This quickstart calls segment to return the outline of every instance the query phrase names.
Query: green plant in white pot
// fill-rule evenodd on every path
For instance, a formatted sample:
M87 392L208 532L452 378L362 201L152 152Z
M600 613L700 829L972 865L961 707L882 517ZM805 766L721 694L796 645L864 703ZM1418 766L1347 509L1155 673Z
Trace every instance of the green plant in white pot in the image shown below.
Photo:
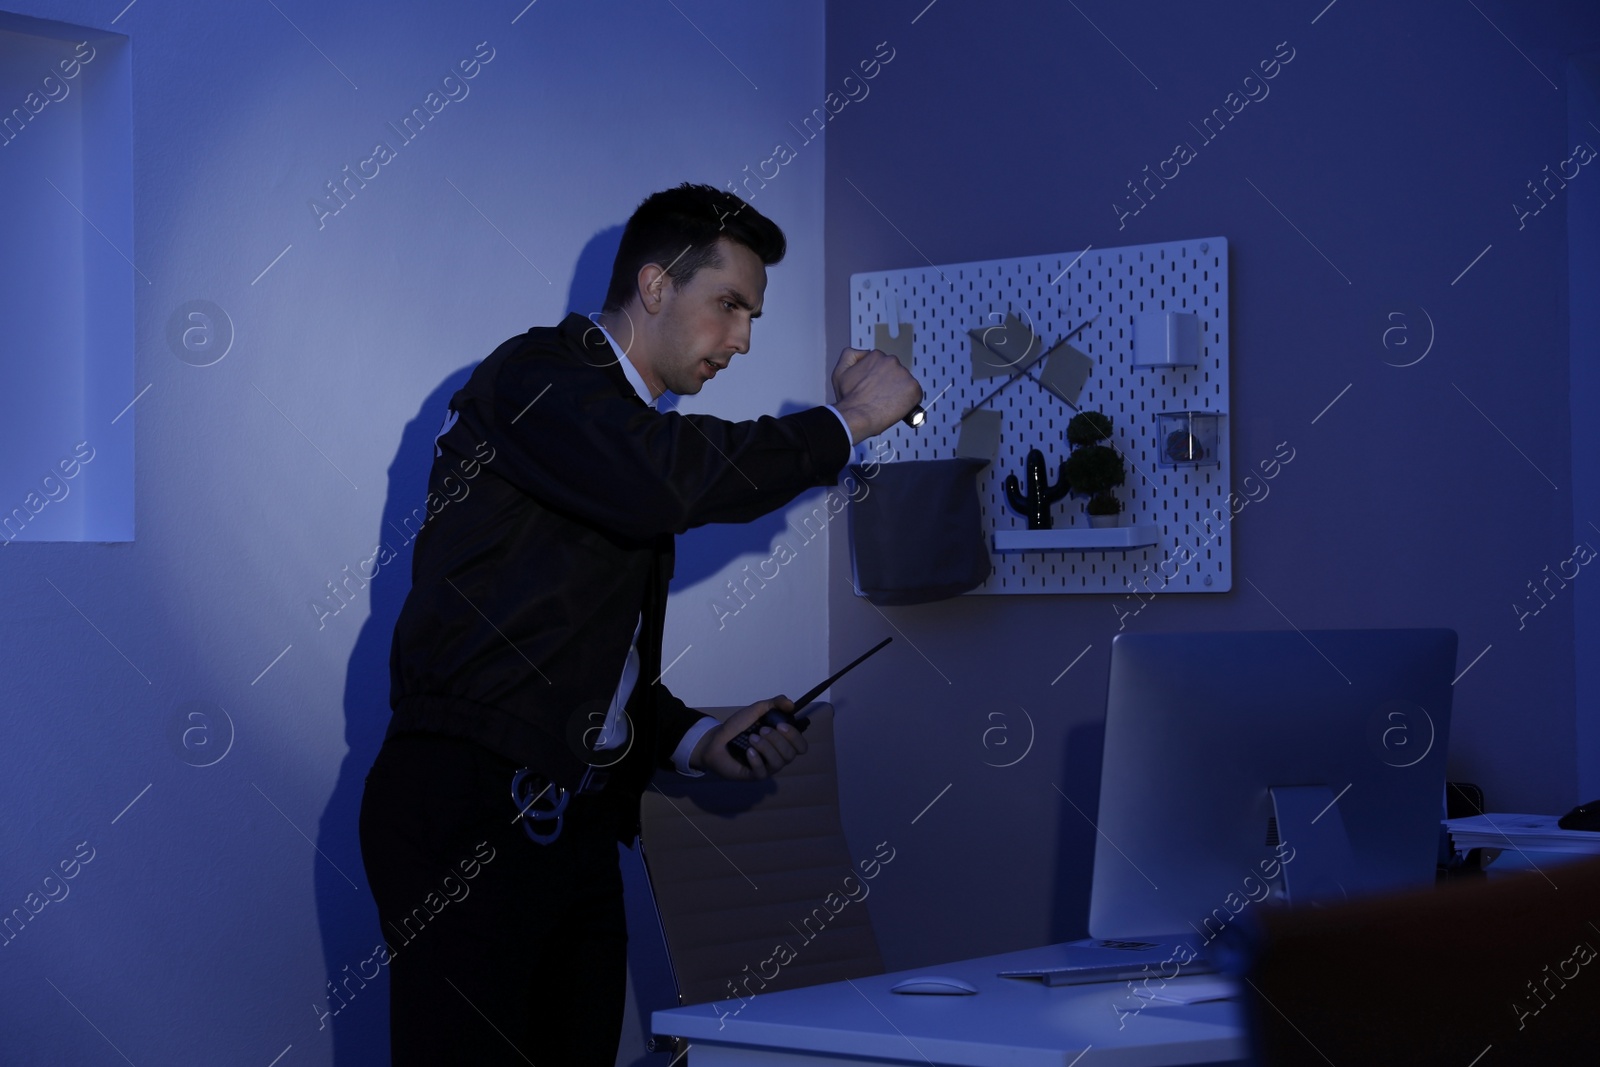
M1103 443L1112 436L1112 420L1101 411L1084 411L1074 416L1067 426L1066 437L1073 450L1064 464L1064 474L1073 494L1089 497L1085 510L1092 527L1108 527L1117 525L1124 505L1113 493L1113 489L1125 483L1126 471L1124 458L1116 449Z

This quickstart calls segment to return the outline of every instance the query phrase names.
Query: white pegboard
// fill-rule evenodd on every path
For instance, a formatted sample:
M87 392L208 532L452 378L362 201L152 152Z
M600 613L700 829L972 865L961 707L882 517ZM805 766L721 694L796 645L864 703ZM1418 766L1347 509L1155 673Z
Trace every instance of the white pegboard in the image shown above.
M896 315L914 329L913 370L925 388L928 421L916 431L899 425L885 435L897 460L950 458L956 454L960 416L1006 378L973 378L969 330L999 325L1009 311L1031 324L1046 351L1083 320L1099 317L1069 342L1096 363L1077 403L1082 410L1102 410L1114 420L1111 444L1125 454L1128 481L1114 492L1124 501L1123 524L1156 523L1163 533L1155 545L1142 549L991 553L995 569L975 594L1221 592L1231 589L1229 417L1220 420L1216 463L1175 469L1158 465L1157 413L1185 409L1231 414L1228 404L1228 252L1226 238L1212 238L851 275L852 346L873 348L875 325ZM998 455L977 479L985 531L1026 528L1026 519L1009 508L1003 488L1006 474L1024 480L1025 458L1032 447L1043 451L1053 483L1069 450L1064 432L1074 410L1025 375L985 406L1004 414ZM1134 315L1159 310L1197 312L1201 321L1201 355L1197 367L1167 369L1132 366ZM1086 529L1083 498L1067 497L1052 508L1055 529ZM1180 545L1194 557L1178 569Z

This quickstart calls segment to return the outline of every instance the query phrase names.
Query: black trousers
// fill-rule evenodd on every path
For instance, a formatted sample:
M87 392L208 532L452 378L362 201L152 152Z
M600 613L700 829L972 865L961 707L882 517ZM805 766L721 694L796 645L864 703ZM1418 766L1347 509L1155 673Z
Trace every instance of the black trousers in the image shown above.
M396 1066L458 1064L563 1067L612 1067L619 1047L626 982L626 930L613 810L600 795L571 796L562 834L553 844L537 845L513 822L517 810L508 791L517 766L469 741L413 732L386 740L366 780L359 823L363 861L389 948L392 1063Z

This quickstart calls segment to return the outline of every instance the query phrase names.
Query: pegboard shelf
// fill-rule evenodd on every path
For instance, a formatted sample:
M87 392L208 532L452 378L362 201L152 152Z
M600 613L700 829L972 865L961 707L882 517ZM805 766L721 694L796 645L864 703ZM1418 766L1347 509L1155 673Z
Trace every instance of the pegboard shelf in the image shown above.
M1022 476L1028 451L1040 448L1051 472L1070 454L1064 431L1076 409L1032 380L1020 379L984 406L1001 414L998 453L977 481L982 528L995 546L991 576L968 595L1159 592L1188 594L1231 590L1230 419L1218 418L1216 446L1202 464L1162 465L1164 438L1157 416L1183 410L1220 414L1229 411L1229 325L1228 242L1211 237L1154 244L855 274L851 278L851 344L859 348L874 348L877 324L899 322L911 329L906 354L925 391L928 420L916 431L899 425L882 435L897 461L946 459L956 455L963 414L1001 385L1002 378L974 375L971 334L1001 324L1008 312L1024 320L1047 350L1080 324L1093 320L1069 342L1094 363L1076 403L1078 409L1103 411L1114 423L1109 444L1124 456L1128 482L1115 490L1132 525L1108 529L1090 528L1080 500L1057 505L1053 532L1072 547L1002 548L1027 531L1025 518L1010 508L1003 487L1007 474ZM1136 366L1135 337L1139 316L1172 312L1197 329L1194 366ZM1140 544L1122 542L1136 530L1157 532ZM1187 340L1173 346L1187 359Z
M1154 523L1141 525L1101 528L1030 530L996 530L993 536L994 549L998 552L1083 551L1122 551L1156 545L1161 540L1162 528Z

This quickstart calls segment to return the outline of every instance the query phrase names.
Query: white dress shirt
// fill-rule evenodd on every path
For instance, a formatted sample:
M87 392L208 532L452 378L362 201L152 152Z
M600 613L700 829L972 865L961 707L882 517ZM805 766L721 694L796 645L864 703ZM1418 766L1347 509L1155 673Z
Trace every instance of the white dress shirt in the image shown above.
M608 750L622 747L629 741L629 724L624 708L639 679L640 665L637 642L643 624L640 616L625 660L620 680L595 746L595 750ZM687 731L673 752L673 762L678 773L692 777L702 776L704 772L693 770L688 761L701 738L721 724L712 715L704 717ZM599 327L612 348L627 379L641 399L654 410L657 398L651 396L647 384L612 336L604 327ZM831 405L826 405L838 418L847 435L851 436L847 420Z

